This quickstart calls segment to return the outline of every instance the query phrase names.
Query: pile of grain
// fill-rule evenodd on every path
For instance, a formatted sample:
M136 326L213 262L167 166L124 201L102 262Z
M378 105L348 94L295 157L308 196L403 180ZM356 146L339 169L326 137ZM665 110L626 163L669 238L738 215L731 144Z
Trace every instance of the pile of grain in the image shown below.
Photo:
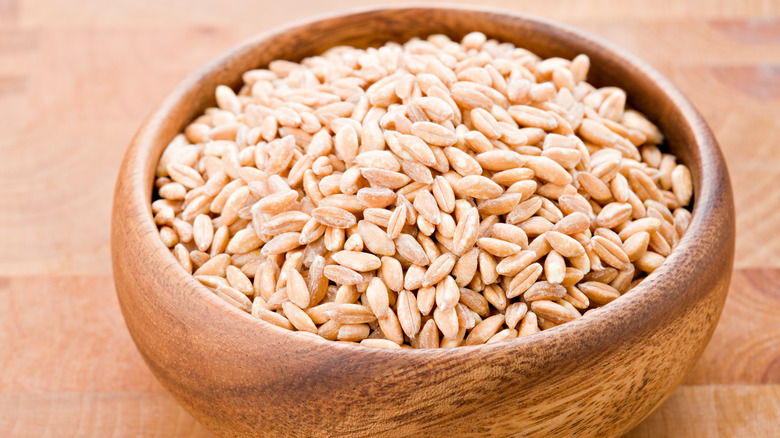
M661 149L663 134L640 113L626 108L626 92L616 87L595 88L586 82L589 57L541 59L529 51L471 32L459 44L442 35L364 50L341 46L297 63L275 60L265 69L247 71L239 94L224 85L216 89L217 108L210 108L170 143L159 161L153 210L161 238L188 272L223 300L271 324L336 340L388 348L439 348L495 342L535 333L570 321L621 296L659 266L671 252L689 224L692 183L689 170Z

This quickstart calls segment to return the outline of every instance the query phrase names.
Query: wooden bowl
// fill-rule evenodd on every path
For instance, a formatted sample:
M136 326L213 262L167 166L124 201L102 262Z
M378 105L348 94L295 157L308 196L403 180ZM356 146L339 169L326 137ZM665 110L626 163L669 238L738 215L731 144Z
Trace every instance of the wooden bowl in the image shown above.
M188 411L209 428L222 436L545 436L616 436L624 433L650 414L680 383L704 349L716 325L726 297L733 261L735 231L732 194L726 166L712 133L688 100L657 71L619 48L567 26L519 14L484 9L411 7L371 9L329 16L266 32L232 49L186 78L144 123L127 152L116 186L112 228L112 248L115 283L127 326L141 354L157 378ZM695 182L695 206L690 228L667 261L634 290L593 314L533 336L499 343L445 350L401 351L355 347L312 338L272 326L224 303L186 273L159 239L150 209L155 165L167 143L208 105L212 105L217 84L238 85L242 72L280 58L297 60L341 43L361 47L442 32L457 40L472 30L530 49L542 56L567 57L586 52L593 62L589 81L620 86L627 91L631 104L659 124L673 153L691 168Z

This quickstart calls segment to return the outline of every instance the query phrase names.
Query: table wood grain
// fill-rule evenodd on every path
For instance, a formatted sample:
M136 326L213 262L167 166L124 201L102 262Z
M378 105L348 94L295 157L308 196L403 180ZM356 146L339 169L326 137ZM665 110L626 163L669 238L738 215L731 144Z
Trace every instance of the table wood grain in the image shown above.
M113 186L124 149L143 118L186 73L232 45L264 29L319 13L363 5L355 0L291 0L275 4L253 0L214 2L206 0L106 1L96 0L0 0L0 277L0 437L76 436L81 437L208 437L213 436L184 412L156 381L139 356L124 325L114 291L110 268L109 221ZM659 69L688 95L710 124L727 158L736 197L737 217L736 264L729 297L719 325L705 353L681 387L628 437L768 437L780 435L780 224L780 118L780 1L575 0L539 1L492 0L485 4L535 14L575 25L625 47Z

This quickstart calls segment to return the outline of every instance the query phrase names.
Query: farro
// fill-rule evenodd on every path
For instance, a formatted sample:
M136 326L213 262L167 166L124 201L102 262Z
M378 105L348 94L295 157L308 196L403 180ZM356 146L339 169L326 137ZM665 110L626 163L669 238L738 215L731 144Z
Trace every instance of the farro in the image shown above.
M161 239L184 269L224 301L274 325L344 342L379 348L436 348L499 342L557 326L620 297L659 266L674 249L691 221L692 176L688 168L663 150L664 136L654 124L626 105L627 93L616 87L596 88L585 82L590 65L588 56L544 59L473 32L457 44L441 34L372 52L344 46L298 63L278 60L243 75L245 85L237 91L221 84L215 91L217 106L188 125L164 150L157 167L152 211Z

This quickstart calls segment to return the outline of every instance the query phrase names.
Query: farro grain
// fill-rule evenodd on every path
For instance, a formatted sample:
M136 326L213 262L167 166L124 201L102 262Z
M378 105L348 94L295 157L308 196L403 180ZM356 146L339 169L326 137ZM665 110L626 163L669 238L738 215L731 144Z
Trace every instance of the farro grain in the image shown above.
M291 324L289 320L282 315L272 311L265 309L260 308L253 312L258 318L262 320L282 328L293 330L295 327Z
M451 146L455 144L458 139L455 133L443 126L436 123L425 121L420 121L412 124L411 131L412 134L420 138L430 145L442 147Z
M334 207L348 212L353 214L361 212L364 208L357 196L343 193L338 193L325 197L320 203L320 207ZM352 223L352 218L344 215L344 219ZM314 208L312 208L310 213L313 213ZM301 209L304 209L302 204ZM346 228L350 227L355 224L353 224Z
M433 312L433 319L441 332L445 338L453 338L458 335L459 327L458 315L454 307L446 310L437 306Z
M511 339L516 338L518 333L517 330L511 329L504 329L492 336L486 343L489 344L493 343L500 342Z
M195 275L194 278L204 285L208 287L216 289L218 285L230 286L225 278L215 275Z
M441 214L441 221L436 227L437 232L446 238L452 239L456 228L456 224L452 216L448 214Z
M394 349L402 349L398 344L386 339L372 339L368 338L360 341L360 345L373 348Z
M505 223L497 223L491 227L492 237L518 245L522 250L528 247L528 238L525 232L519 227Z
M545 255L550 252L553 248L548 241L546 232L545 234L539 236L529 243L527 250L533 252L535 256L533 260L538 260ZM576 259L578 256L569 257L569 259L576 268ZM581 256L586 256L585 254L581 254Z
M577 174L577 180L581 187L590 195L592 199L603 202L607 201L612 197L612 193L608 185L603 180L588 172L581 172Z
M288 190L283 192L278 192L264 197L255 203L252 208L263 213L278 213L289 210L298 197L298 193L293 190Z
M259 234L264 234L274 236L289 232L301 232L312 217L301 211L290 211L277 214L262 223Z
M332 255L333 260L334 260L341 265L358 272L369 272L378 269L381 265L380 258L372 254L356 251L343 250Z
M420 190L415 197L413 205L417 212L429 222L433 225L438 225L441 221L441 212L433 195L427 190Z
M238 307L248 312L251 311L252 302L244 294L237 290L229 286L222 284L218 284L215 292L223 297L227 297L236 303L238 303Z
M690 202L693 192L692 178L689 170L685 165L679 164L673 170L671 175L672 189L680 205L686 205Z
M472 247L464 254L459 257L453 269L452 273L455 277L458 286L463 287L465 286L473 279L478 267L478 257L480 252L479 248Z
M348 228L357 223L355 216L350 212L338 207L332 207L325 206L316 208L312 212L312 218L313 218L325 226L337 228Z
M436 284L436 290L435 295L437 308L445 310L453 308L458 302L460 298L460 292L458 287L453 278L448 275L441 281Z
M396 250L399 255L411 263L421 266L427 266L430 262L425 252L420 244L409 234L400 234L395 240Z
M507 222L510 224L516 225L524 222L537 213L542 206L542 198L537 196L538 197L533 197L518 204L507 216Z
M650 273L657 269L660 265L664 261L665 257L657 253L651 251L647 251L635 261L634 264L637 268L645 272Z
M389 309L385 315L378 319L379 326L382 332L387 338L387 339L400 345L404 344L404 334L398 318L392 309Z
M523 297L526 302L530 302L540 300L549 300L561 298L566 295L566 289L559 284L555 284L548 281L538 281L531 286L523 295Z
M610 240L600 236L596 236L591 239L592 247L601 260L619 270L627 270L630 263L629 257L621 246Z
M173 230L174 230L179 238L179 241L185 243L190 242L193 238L193 225L181 219L173 219L172 226Z
M371 322L377 319L369 307L358 304L335 304L335 305L324 310L324 313L334 321L340 324L359 324Z
M429 266L425 274L422 285L424 287L435 285L441 281L450 274L455 265L457 258L454 254L450 253L439 255Z
M339 323L331 319L319 326L317 334L322 337L326 339L334 341L337 340L338 331L342 324Z
M624 241L633 235L639 232L643 232L651 233L657 231L661 226L662 221L656 218L646 217L628 223L619 233L619 237Z
M582 159L582 153L576 149L570 149L562 147L551 147L542 151L541 156L551 159L566 169L573 169L579 164Z
M478 324L474 328L466 339L465 341L465 345L476 345L485 343L491 337L498 332L505 321L505 316L502 314L497 314L483 320Z
M431 312L433 308L435 303L436 293L436 287L432 286L427 287L420 287L417 292L416 299L418 308L422 315L426 316Z
M315 218L310 218L304 225L300 232L299 240L299 244L306 245L313 242L322 237L325 232L327 227L319 222Z
M181 219L190 222L199 214L206 214L209 209L209 199L210 199L208 195L202 194L195 197L190 201L185 201L186 208L181 213Z
M317 327L309 316L299 307L291 302L282 303L282 308L284 315L291 324L299 331L304 331L313 333L317 333Z
M481 317L486 317L490 315L489 303L485 297L485 296L470 289L466 288L460 288L460 303L466 306L467 308L476 313Z
M483 170L481 166L477 160L465 152L455 147L448 147L443 149L443 151L452 169L462 176L468 176L481 177Z
M171 179L189 189L193 189L203 185L205 182L200 174L193 168L179 162L172 162L166 166L166 170Z
M565 278L566 270L565 259L558 252L553 250L548 253L545 259L544 270L547 281L554 284L561 284Z
M397 316L404 333L410 338L416 338L421 328L421 316L415 295L408 291L404 290L399 293L397 306L398 312Z
M500 286L496 284L490 284L484 288L484 292L483 292L486 299L493 307L500 311L505 311L508 303L504 290Z
M364 207L371 208L384 208L394 203L396 199L396 193L390 189L382 188L362 188L357 191L358 200L362 203Z
M324 244L327 250L332 251L338 251L343 249L343 245L345 241L345 229L342 228L326 227L324 238Z
M262 250L263 255L274 255L283 254L300 246L300 239L301 233L297 232L289 232L278 235L274 237L263 245ZM258 236L250 229L245 229L238 233L233 238L228 245L228 252L233 252L238 253L245 252L258 247L262 242ZM245 245L242 240L238 240L235 245L234 251L230 251L230 246L241 236L241 232L247 235L246 240L248 241ZM254 246L256 242L258 246Z
M369 336L370 332L370 327L366 324L346 324L339 327L337 335L337 339L340 341L346 341L359 342L365 339Z
M248 296L252 296L254 293L254 289L252 284L248 277L237 267L233 265L229 265L226 269L226 278L230 285L237 290Z
M296 269L291 269L287 271L288 280L287 278L287 296L289 300L297 306L303 309L309 307L311 297L306 282L300 273Z
M527 336L539 332L540 330L537 317L535 313L529 310L520 323L520 327L518 331L518 337Z
M195 271L193 275L214 275L222 277L226 277L226 269L230 262L230 257L226 254L220 254L210 258L210 259L205 262Z
M432 188L432 193L441 211L447 213L451 213L454 211L455 203L455 195L447 179L441 176L436 176Z
M438 329L434 320L430 318L423 326L418 337L419 348L432 349L439 348L439 334Z
M512 211L526 196L522 193L510 193L508 192L494 199L490 199L479 202L478 208L480 213L486 215L503 215Z
M187 273L192 274L193 268L192 259L191 261L190 255L186 248L180 243L175 245L173 249L173 253L180 265L184 268Z
M621 293L625 293L630 287L636 271L633 264L630 264L628 269L619 272L617 276L613 280L610 285Z
M499 239L487 237L483 237L478 239L476 243L479 248L497 257L508 257L517 253L523 250L521 246L511 242Z
M514 255L502 259L496 266L496 271L499 275L510 276L514 276L518 274L526 268L537 259L537 253L529 248L529 250L523 250Z
M455 229L453 237L453 247L456 255L461 255L475 245L478 238L479 224L480 221L478 209L472 206L463 218L459 220Z
M533 170L536 177L557 185L564 185L569 184L572 180L571 174L559 164L551 159L543 156L536 157L531 157L525 165L527 167Z
M598 304L607 304L620 296L620 292L607 284L596 281L589 281L578 284L578 289L586 295L589 300Z
M323 272L324 276L337 284L348 285L354 285L363 281L363 277L355 271L346 267L337 265L329 265L324 268Z
M534 313L548 320L557 324L561 324L576 319L576 316L572 315L565 307L555 302L547 300L540 300L531 302L530 306Z
M548 231L545 233L546 239L550 246L563 256L566 257L573 257L584 253L584 248L578 241L571 237L556 231Z
M404 278L404 283L403 288L409 290L416 290L422 287L422 284L426 270L423 266L413 264L407 268Z
M517 302L510 305L506 308L505 317L505 323L509 329L514 329L517 325L525 316L528 310L527 304L523 302Z

